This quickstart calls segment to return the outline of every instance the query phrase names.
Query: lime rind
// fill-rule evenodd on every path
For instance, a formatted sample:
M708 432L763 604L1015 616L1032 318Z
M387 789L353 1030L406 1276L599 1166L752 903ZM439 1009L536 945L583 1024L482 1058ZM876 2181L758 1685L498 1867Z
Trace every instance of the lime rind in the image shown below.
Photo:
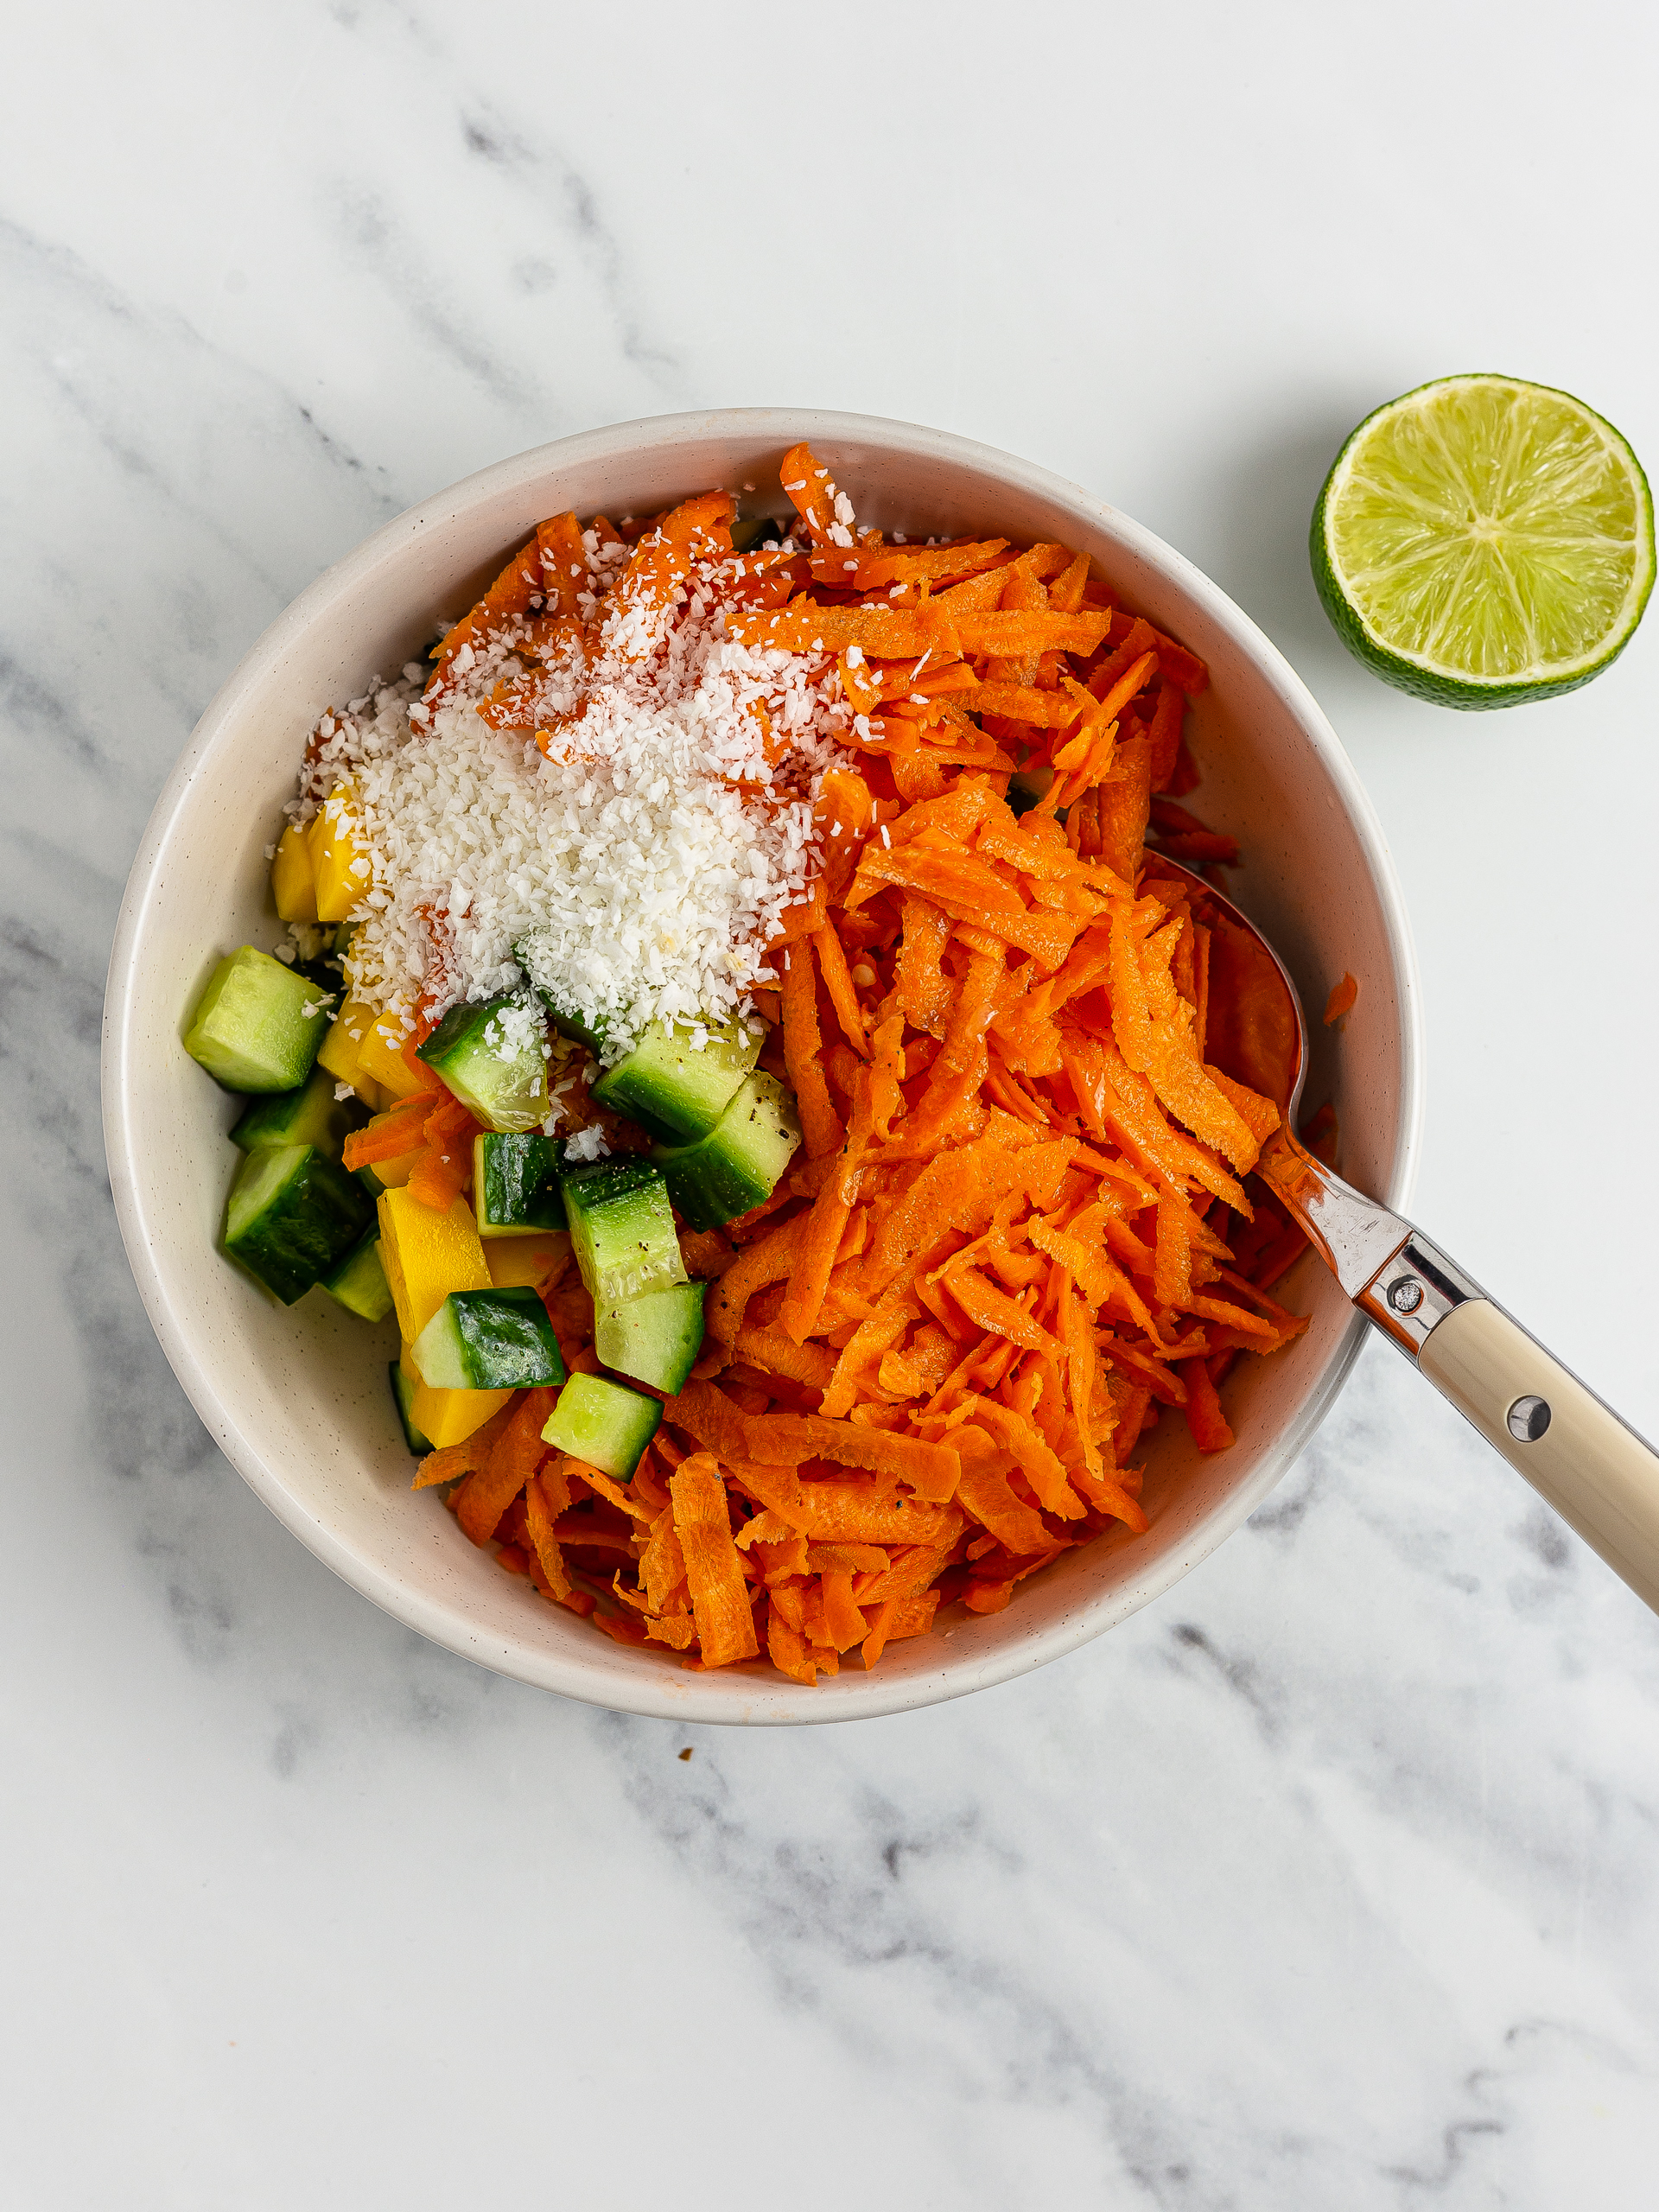
M1655 578L1651 494L1637 456L1616 428L1569 394L1505 376L1470 374L1434 380L1372 411L1348 438L1327 477L1313 513L1309 549L1316 588L1333 626L1354 655L1388 683L1438 703L1468 709L1497 708L1559 695L1590 681L1617 658L1638 625Z

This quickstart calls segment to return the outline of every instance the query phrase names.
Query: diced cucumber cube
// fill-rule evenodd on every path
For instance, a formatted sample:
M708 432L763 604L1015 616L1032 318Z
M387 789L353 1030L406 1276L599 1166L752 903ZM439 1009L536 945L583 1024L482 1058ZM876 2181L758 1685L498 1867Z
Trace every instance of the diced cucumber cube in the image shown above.
M223 1249L285 1304L292 1304L352 1251L373 1217L373 1206L356 1179L313 1146L265 1147L247 1154L229 1197Z
M704 1336L703 1300L706 1285L690 1281L595 1310L594 1344L596 1355L604 1366L671 1395L679 1392L699 1354Z
M480 1236L529 1236L565 1227L566 1215L557 1181L562 1148L556 1141L539 1135L486 1133L474 1139L474 1201Z
M759 1057L764 1037L737 1019L721 1027L709 1027L702 1047L693 1050L691 1027L652 1023L631 1052L593 1084L591 1096L609 1110L632 1119L661 1141L672 1144L693 1143L712 1130Z
M313 1066L334 1001L304 976L250 945L220 961L196 1008L193 1022L183 1040L187 1051L225 1088L245 1093L284 1092L303 1084Z
M297 1089L263 1098L245 1109L231 1130L232 1141L246 1153L272 1145L309 1144L337 1160L340 1156L346 1135L362 1122L364 1116L354 1100L335 1101L335 1080L326 1069L315 1066L308 1080Z
M665 1184L659 1170L637 1157L610 1159L563 1170L559 1179L573 1247L583 1280L597 1308L687 1281Z
M434 1446L411 1419L411 1408L416 1386L397 1361L389 1365L389 1375L394 1402L408 1448L414 1456L420 1457L430 1452Z
M739 518L732 524L731 535L734 550L740 553L748 553L764 546L779 544L788 533L786 525L767 517Z
M794 1096L774 1076L759 1071L747 1077L712 1132L695 1145L675 1147L657 1146L650 1157L664 1173L671 1203L684 1221L696 1230L711 1230L747 1212L769 1197L802 1140Z
M371 1228L336 1268L322 1278L323 1287L343 1306L369 1322L378 1323L392 1311L393 1300L380 1255L378 1228Z
M590 1464L620 1482L630 1480L645 1448L661 1423L661 1403L605 1378L580 1372L564 1384L552 1414L543 1427L543 1440L562 1452Z
M524 971L531 988L536 991L555 1027L563 1034L583 1044L596 1055L603 1050L604 1031L597 1023L588 1024L573 1009L561 1003L559 997L537 980L537 938L534 932L512 945L513 957Z
M413 1344L410 1355L423 1381L432 1388L453 1389L499 1389L554 1384L564 1381L565 1370L557 1340L543 1302L533 1287L462 1291L449 1294Z
M539 1013L532 1020L522 997L503 996L485 1002L454 1007L417 1051L419 1058L438 1073L449 1090L481 1122L496 1130L525 1132L538 1128L548 1112L546 1039Z

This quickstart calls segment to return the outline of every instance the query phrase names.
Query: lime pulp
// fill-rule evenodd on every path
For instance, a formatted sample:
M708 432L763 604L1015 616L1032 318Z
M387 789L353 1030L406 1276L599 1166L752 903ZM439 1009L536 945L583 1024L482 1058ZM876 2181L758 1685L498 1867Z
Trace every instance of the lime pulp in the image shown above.
M1613 660L1636 629L1652 586L1655 569L1652 504L1645 476L1630 445L1609 423L1568 394L1509 377L1473 373L1432 382L1376 410L1345 442L1314 507L1310 550L1316 585L1327 613L1352 652L1387 682L1440 703L1463 708L1501 707L1549 696L1587 683Z

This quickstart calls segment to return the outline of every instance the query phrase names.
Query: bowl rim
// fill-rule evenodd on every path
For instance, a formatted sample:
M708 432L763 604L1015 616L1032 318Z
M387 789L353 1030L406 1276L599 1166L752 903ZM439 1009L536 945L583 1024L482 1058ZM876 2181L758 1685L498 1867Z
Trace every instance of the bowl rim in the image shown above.
M1426 1105L1421 983L1402 893L1378 817L1333 728L1300 677L1253 620L1200 569L1150 531L1070 480L980 442L902 420L814 408L740 407L635 418L549 442L476 471L394 517L321 573L257 637L204 709L156 799L131 864L112 940L104 1005L101 1090L106 1153L116 1216L143 1304L170 1366L219 1447L277 1520L354 1591L429 1640L505 1676L619 1711L692 1722L801 1724L880 1717L944 1701L1009 1681L1077 1650L1167 1591L1227 1539L1271 1492L1304 1449L1344 1386L1368 1331L1356 1308L1322 1381L1243 1482L1176 1548L1119 1586L1065 1612L995 1654L946 1653L931 1669L899 1677L854 1671L823 1683L804 1704L771 1710L763 1683L747 1701L705 1690L702 1675L640 1669L637 1695L557 1655L497 1644L358 1552L292 1491L240 1427L209 1380L150 1249L133 1147L131 992L165 845L191 784L261 671L286 653L327 605L369 579L380 563L414 537L555 467L567 473L630 453L726 436L774 442L855 441L994 475L1012 488L1079 512L1195 602L1259 671L1323 761L1366 858L1399 984L1399 1103L1388 1205L1404 1211L1415 1180Z

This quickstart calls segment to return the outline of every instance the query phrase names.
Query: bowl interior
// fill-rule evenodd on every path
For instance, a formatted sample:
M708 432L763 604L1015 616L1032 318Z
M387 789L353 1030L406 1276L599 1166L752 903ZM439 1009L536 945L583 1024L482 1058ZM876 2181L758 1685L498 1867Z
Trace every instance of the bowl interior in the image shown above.
M1245 617L1179 556L1075 487L990 450L924 429L845 416L753 409L631 424L554 444L486 471L397 519L320 579L258 641L204 716L157 806L131 875L111 962L104 1094L113 1189L137 1281L165 1350L215 1440L278 1516L347 1581L410 1625L494 1669L596 1702L641 1712L735 1721L831 1719L907 1708L1003 1680L1076 1647L1166 1587L1245 1517L1287 1468L1335 1395L1364 1325L1311 1258L1289 1277L1290 1300L1314 1316L1306 1337L1268 1362L1243 1361L1224 1393L1237 1444L1213 1458L1197 1455L1178 1416L1165 1415L1147 1456L1149 1534L1097 1541L1026 1584L1003 1614L944 1619L944 1632L893 1647L871 1675L856 1664L812 1690L753 1669L689 1672L674 1654L621 1649L471 1548L435 1494L415 1496L386 1382L396 1335L366 1329L317 1291L287 1312L270 1302L214 1250L235 1156L225 1136L239 1105L208 1083L181 1047L187 1012L215 959L238 944L279 940L264 860L315 717L417 653L543 516L569 506L623 517L715 486L753 486L744 505L783 513L777 465L790 442L810 437L868 522L911 533L1052 538L1087 550L1127 602L1207 659L1212 677L1188 725L1204 780L1192 804L1243 845L1236 894L1282 951L1311 1009L1346 969L1362 981L1360 1007L1338 1036L1319 1027L1306 1104L1333 1096L1341 1118L1343 1170L1363 1188L1403 1204L1420 1104L1414 977L1400 901L1379 830L1338 743L1299 682Z

